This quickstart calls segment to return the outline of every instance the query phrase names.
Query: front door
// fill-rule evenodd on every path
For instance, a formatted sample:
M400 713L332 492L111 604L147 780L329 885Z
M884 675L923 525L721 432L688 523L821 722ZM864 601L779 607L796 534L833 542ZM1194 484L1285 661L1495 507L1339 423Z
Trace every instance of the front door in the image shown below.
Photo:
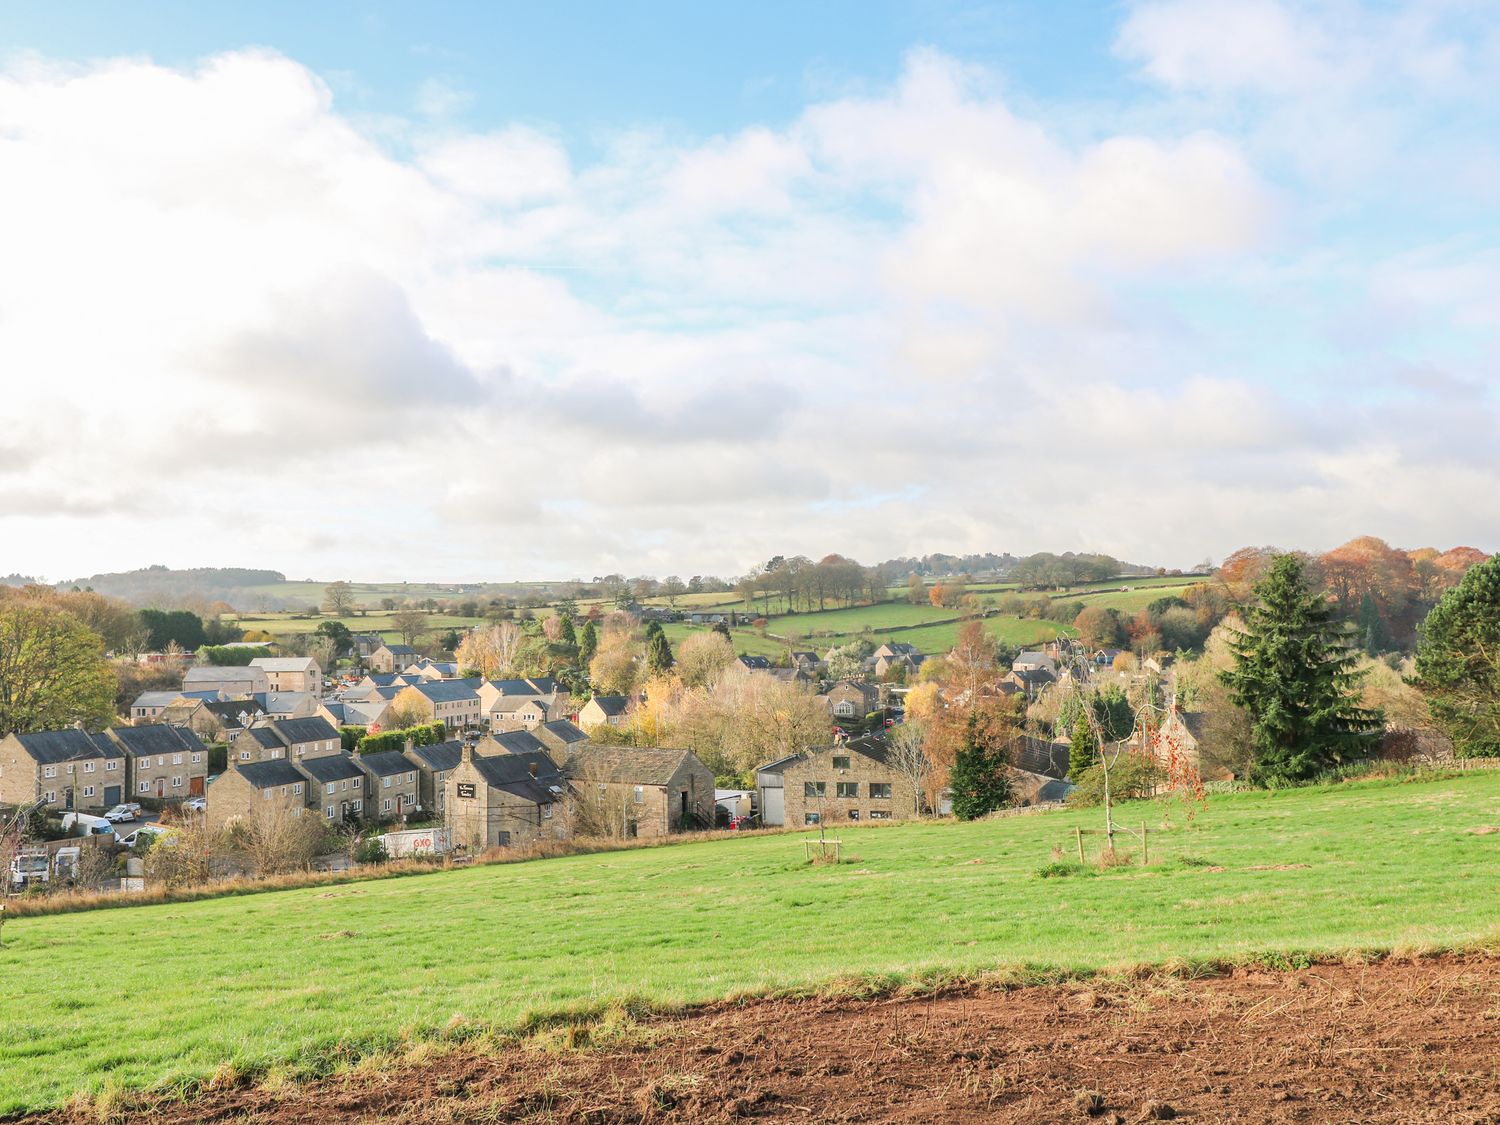
M164 798L166 785L165 779L159 778L156 782L156 797L160 799Z

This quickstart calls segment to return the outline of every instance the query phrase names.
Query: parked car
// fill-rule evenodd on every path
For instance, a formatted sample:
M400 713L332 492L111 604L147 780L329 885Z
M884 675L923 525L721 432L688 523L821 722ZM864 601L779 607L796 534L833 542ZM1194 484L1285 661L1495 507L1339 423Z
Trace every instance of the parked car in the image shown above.
M184 802L183 809L195 812L202 812L206 811L206 797L193 797Z
M142 810L140 805L135 803L123 803L115 806L104 814L104 818L112 823L121 823L131 821L137 818Z

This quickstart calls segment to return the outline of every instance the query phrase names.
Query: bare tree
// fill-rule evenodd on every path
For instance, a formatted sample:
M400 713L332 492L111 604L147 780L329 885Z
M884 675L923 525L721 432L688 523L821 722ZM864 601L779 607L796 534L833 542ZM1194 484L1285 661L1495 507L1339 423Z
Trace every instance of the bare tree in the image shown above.
M324 611L334 616L348 616L354 605L354 596L352 588L349 582L340 580L326 586L324 592L323 607Z
M403 643L414 647L425 632L428 624L427 615L417 608L404 608L392 616L392 627L401 633Z
M455 654L457 660L463 668L476 670L485 679L502 678L513 671L525 637L521 628L511 621L502 621L487 627L474 629L463 638Z
M934 770L934 764L926 749L927 730L920 722L906 722L892 728L889 732L887 741L886 760L888 766L912 785L915 799L915 813L920 819L923 809L925 787Z
M300 807L288 807L278 803L275 807L257 809L253 815L235 824L235 841L258 878L307 868L323 847L328 832L318 818Z

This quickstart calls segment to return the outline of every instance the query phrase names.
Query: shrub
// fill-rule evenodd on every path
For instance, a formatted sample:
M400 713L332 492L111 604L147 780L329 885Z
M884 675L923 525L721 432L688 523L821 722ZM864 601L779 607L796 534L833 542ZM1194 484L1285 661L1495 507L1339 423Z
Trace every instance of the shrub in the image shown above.
M356 862L366 864L384 863L389 858L383 840L375 837L362 839L355 848L353 857Z
M1155 761L1140 753L1128 751L1120 753L1109 769L1109 783L1111 800L1118 801L1151 796L1164 778L1163 770ZM1104 798L1105 770L1102 764L1085 769L1074 780L1076 787L1067 797L1067 804L1072 807L1096 807L1102 805Z

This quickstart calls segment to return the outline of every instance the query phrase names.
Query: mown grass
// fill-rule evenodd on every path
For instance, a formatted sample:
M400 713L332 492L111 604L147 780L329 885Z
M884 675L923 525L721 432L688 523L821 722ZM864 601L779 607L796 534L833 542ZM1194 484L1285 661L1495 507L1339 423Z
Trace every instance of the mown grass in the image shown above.
M1074 861L1072 826L1100 827L1098 812L1063 812L969 824L937 823L837 829L852 863L816 868L804 863L801 834L733 839L199 902L16 920L6 926L0 967L0 1113L59 1105L76 1093L167 1087L204 1079L226 1064L243 1073L278 1067L303 1074L416 1040L529 1026L611 1005L670 1006L738 994L805 988L840 979L896 981L978 973L1003 965L1076 972L1132 964L1313 954L1351 948L1440 947L1484 941L1500 932L1500 898L1491 893L1500 837L1469 830L1500 823L1500 774L1418 782L1366 781L1333 787L1220 796L1188 826L1177 811L1166 829L1156 804L1123 807L1121 822L1151 821L1152 868L1116 868L1092 877L1039 877L1053 863Z
M260 630L276 635L313 633L326 621L340 622L355 633L376 633L386 640L400 640L400 631L393 626L394 614L374 609L368 613L337 617L322 615L298 615L280 612L253 612L230 616L225 618L245 630ZM481 618L439 614L426 616L424 627L428 633L440 633L452 629L464 629L481 622Z

